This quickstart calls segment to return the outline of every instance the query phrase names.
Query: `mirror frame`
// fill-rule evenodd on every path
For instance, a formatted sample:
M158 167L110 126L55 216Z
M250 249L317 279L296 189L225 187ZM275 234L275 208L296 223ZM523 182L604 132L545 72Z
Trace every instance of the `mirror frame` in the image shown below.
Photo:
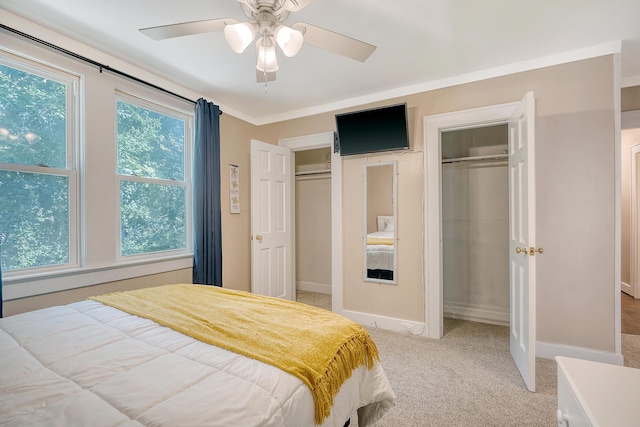
M385 161L381 162L364 163L363 166L363 246L363 281L384 284L397 284L398 271L397 267L398 251L398 234L397 229L398 225L397 204L397 161ZM367 257L368 211L368 167L392 166L392 201L394 225L393 236L394 245L393 258L393 279L369 278L367 274Z

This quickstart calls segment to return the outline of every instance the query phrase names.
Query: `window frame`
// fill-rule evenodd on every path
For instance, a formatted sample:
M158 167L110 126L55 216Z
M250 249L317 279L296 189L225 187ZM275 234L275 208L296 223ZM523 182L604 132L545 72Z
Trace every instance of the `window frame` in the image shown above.
M19 269L3 270L3 279L9 279L16 277L39 275L77 268L81 265L79 254L81 253L79 208L81 203L79 191L80 175L79 171L80 163L78 159L79 153L80 130L81 116L79 89L81 80L80 76L65 70L27 58L18 57L8 52L2 52L0 59L0 64L65 85L66 155L65 161L67 165L65 169L51 167L19 164L0 163L0 170L32 174L49 175L67 178L68 186L68 253L69 259L67 263L46 265Z
M153 261L193 254L193 209L192 205L193 197L192 158L194 113L185 111L146 97L139 96L129 91L116 90L114 100L114 134L115 156L114 168L116 201L117 199L115 237L116 245L115 264L123 264L142 261ZM133 175L121 175L118 170L119 155L118 150L118 102L123 102L161 114L182 120L184 124L183 181L169 179L151 178ZM185 234L186 243L185 248L130 255L122 255L121 222L121 182L133 182L181 187L185 189Z
M116 222L116 202L114 193L115 129L114 95L118 90L183 113L189 118L188 143L185 149L193 152L195 112L193 103L186 98L180 99L119 75L97 70L93 65L84 63L59 52L27 42L15 37L6 37L0 41L0 60L15 61L7 64L19 68L32 66L36 69L50 70L55 75L62 73L78 79L75 95L75 151L72 155L76 166L74 183L76 205L68 211L75 214L76 224L74 228L77 265L57 266L50 269L15 270L3 272L3 298L5 302L38 296L46 299L45 294L52 294L64 291L71 291L76 295L88 295L92 285L106 285L161 274L180 274L193 266L193 252L189 251L179 254L155 253L156 258L116 261L116 245L114 233L119 226ZM151 82L159 77L150 74ZM192 213L186 218L193 223ZM193 247L192 237L186 242ZM160 84L165 84L165 80L155 80ZM187 194L193 200L192 190ZM95 50L97 57L103 53ZM193 210L190 201L187 208ZM187 162L188 169L193 167ZM192 233L192 226L187 229Z

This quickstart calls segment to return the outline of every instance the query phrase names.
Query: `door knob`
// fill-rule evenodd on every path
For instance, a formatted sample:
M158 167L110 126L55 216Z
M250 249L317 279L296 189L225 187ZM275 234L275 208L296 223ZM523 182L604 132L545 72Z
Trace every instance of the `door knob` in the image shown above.
M526 254L527 253L527 249L526 247L524 248L516 247L515 252L518 254L522 253Z
M258 241L262 241L263 237L262 235L256 235L256 240Z
M538 248L530 247L529 252L530 255L533 256L534 256L536 252L540 254L543 254L543 249L542 247Z

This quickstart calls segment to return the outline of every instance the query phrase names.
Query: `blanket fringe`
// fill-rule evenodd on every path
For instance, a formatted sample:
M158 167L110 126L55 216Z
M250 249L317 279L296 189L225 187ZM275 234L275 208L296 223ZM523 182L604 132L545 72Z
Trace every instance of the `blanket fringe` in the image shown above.
M364 330L354 336L342 345L329 365L323 376L319 377L311 389L314 400L317 404L315 406L315 422L319 426L329 414L334 403L334 399L340 388L358 366L365 364L368 369L372 368L376 360L379 361L379 354L376 345L367 332Z

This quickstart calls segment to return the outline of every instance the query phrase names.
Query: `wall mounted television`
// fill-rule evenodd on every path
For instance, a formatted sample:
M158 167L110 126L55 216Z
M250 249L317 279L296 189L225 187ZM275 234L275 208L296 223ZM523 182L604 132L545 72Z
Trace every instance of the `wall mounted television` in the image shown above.
M405 103L383 107L335 115L336 125L336 144L341 156L361 154L395 150L405 150L409 148L409 140L407 120L407 107Z

